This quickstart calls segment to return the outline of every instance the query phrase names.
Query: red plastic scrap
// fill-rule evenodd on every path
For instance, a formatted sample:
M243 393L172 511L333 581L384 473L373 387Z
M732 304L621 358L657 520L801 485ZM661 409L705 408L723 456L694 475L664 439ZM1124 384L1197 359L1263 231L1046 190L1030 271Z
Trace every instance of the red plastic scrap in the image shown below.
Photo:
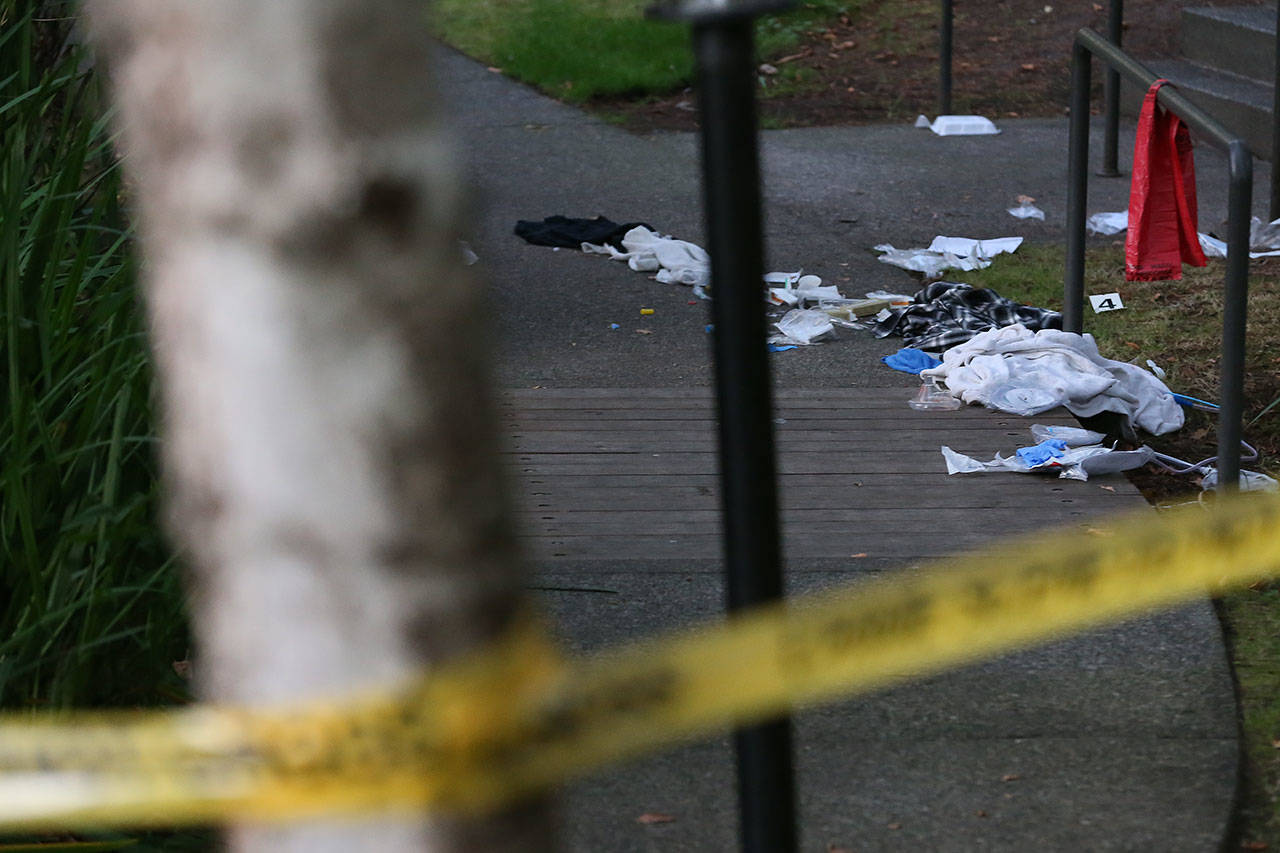
M1188 128L1181 118L1157 104L1157 91L1167 80L1159 79L1148 89L1138 121L1130 195L1125 277L1127 281L1177 280L1181 278L1181 263L1205 267L1206 261L1197 236L1197 207L1193 151Z

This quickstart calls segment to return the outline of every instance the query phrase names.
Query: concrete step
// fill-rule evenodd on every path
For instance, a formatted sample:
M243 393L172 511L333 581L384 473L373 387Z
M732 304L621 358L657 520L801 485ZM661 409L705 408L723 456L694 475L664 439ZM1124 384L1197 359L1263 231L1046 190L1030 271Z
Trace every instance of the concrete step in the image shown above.
M1144 63L1155 73L1170 80L1183 94L1217 120L1228 130L1243 138L1254 155L1264 160L1271 160L1273 88L1250 78L1217 70L1184 60L1155 60ZM1130 115L1138 115L1144 93L1126 82L1122 87L1123 110Z
M1275 40L1276 8L1269 6L1184 8L1181 14L1181 50L1186 59L1197 64L1271 84L1275 81Z

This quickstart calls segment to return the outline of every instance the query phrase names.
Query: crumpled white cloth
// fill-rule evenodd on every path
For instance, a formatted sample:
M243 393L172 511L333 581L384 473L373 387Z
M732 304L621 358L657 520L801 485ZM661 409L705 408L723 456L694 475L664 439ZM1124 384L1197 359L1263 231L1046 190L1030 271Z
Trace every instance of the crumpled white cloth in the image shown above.
M581 248L586 253L608 254L614 260L625 261L632 270L643 272L656 272L657 281L668 283L676 283L705 288L710 282L710 257L704 249L695 244L656 233L642 226L636 226L625 233L621 241L626 251L620 251L609 245L582 243Z
M1092 337L1048 328L1034 333L1020 324L987 331L944 352L940 366L922 371L921 378L944 380L951 393L968 403L980 403L1019 415L1033 415L1061 405L1080 417L1089 417L1108 410L1127 416L1135 426L1157 436L1180 428L1184 422L1183 412L1166 385L1154 375L1134 365L1102 358Z

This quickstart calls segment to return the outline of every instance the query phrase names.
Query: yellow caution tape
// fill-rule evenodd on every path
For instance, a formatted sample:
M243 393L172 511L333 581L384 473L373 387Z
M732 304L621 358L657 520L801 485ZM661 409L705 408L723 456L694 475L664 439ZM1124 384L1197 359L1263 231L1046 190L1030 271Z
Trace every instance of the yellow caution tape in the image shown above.
M442 809L467 812L492 808L602 765L700 734L768 718L797 705L872 689L1280 572L1280 500L1247 496L1223 501L1205 513L1197 509L1142 516L1115 527L1059 532L871 582L800 598L711 625L572 660L562 658L529 620L485 653L384 695L281 710L198 708L174 712L83 714L44 718L10 717L0 723L0 827L29 829L81 825L159 825L292 818L383 809Z

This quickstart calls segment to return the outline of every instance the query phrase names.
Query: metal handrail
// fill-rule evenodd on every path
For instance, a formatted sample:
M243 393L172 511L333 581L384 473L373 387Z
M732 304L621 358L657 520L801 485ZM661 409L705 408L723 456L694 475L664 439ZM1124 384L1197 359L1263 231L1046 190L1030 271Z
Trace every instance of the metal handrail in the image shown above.
M1104 113L1105 117L1104 134L1104 151L1103 166L1098 175L1106 177L1116 177L1120 175L1118 167L1118 151L1120 95L1120 84L1119 73L1112 67L1108 66L1104 83ZM1108 14L1108 39L1117 48L1121 47L1123 27L1123 0L1110 0Z
M953 35L953 0L942 0L941 4L940 41L940 48L939 115L949 115L952 111L952 75L953 53L952 49Z
M1157 103L1177 115L1202 138L1227 152L1229 169L1227 252L1224 292L1217 472L1221 489L1238 489L1243 406L1243 384L1248 284L1248 261L1253 174L1251 155L1244 141L1231 133L1169 85L1158 90ZM1084 260L1089 133L1091 60L1094 56L1146 91L1159 77L1099 34L1086 28L1076 33L1072 54L1068 175L1067 251L1065 268L1063 329L1078 333L1083 332Z
M1277 4L1277 15L1275 29L1275 51L1272 126L1271 151L1270 157L1271 167L1269 217L1272 221L1280 217L1280 170L1275 166L1280 155L1280 4Z

